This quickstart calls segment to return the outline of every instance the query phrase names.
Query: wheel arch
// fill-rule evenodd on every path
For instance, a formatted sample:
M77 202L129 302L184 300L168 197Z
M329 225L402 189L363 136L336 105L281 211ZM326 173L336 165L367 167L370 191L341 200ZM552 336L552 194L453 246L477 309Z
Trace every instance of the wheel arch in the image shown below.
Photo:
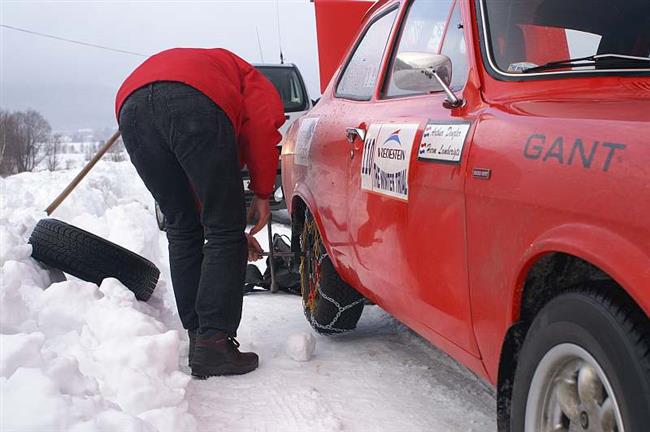
M305 217L305 210L309 210L314 218L322 240L327 252L331 257L335 257L331 250L327 236L327 232L323 228L321 216L317 209L318 208L312 195L306 191L301 189L295 191L291 199L290 216L291 220L292 234L291 248L294 253L300 253L300 241L299 243L300 234L304 225ZM332 261L335 267L338 266L334 258Z
M646 315L650 316L650 296L642 294L643 288L650 286L650 257L630 241L619 235L603 228L585 225L564 225L549 231L532 243L526 251L515 274L508 314L508 327L503 342L499 362L497 382L497 418L500 432L508 430L512 384L519 354L531 322L539 310L553 298L573 287L596 281L612 281L612 285L630 298Z
M544 283L543 278L549 275L563 276L561 285L566 287L593 280L611 279L632 298L646 314L650 316L650 296L644 292L644 287L650 286L650 256L625 237L604 228L589 225L567 224L555 228L542 235L530 245L523 255L513 280L508 313L509 324L520 320L527 293Z

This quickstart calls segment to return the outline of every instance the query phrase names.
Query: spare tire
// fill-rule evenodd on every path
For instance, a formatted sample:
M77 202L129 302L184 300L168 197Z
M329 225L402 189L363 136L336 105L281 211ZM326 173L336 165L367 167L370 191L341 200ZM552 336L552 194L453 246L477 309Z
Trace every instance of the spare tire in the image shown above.
M160 273L159 269L150 261L124 248L76 227L55 219L43 219L38 222L28 241L32 246L32 257L45 264L58 269L83 280L99 284L106 278L116 278L134 293L138 300L147 301L151 296L157 283Z

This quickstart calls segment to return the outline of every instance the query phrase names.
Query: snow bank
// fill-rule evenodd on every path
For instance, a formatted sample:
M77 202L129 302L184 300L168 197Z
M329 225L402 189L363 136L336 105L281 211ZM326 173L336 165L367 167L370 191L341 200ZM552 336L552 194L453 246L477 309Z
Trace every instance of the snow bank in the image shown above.
M179 370L179 351L186 349L185 335L180 332L168 284L162 280L149 304L136 301L134 295L117 280L107 279L99 286L74 279L61 282L60 272L43 268L30 258L31 250L27 240L36 222L45 215L42 211L74 175L74 171L25 173L1 180L2 204L0 219L0 394L2 416L0 426L1 431L196 431L196 420L188 412L186 389L191 377ZM151 198L128 163L101 162L57 212L55 216L120 244L156 262L165 256L153 215Z

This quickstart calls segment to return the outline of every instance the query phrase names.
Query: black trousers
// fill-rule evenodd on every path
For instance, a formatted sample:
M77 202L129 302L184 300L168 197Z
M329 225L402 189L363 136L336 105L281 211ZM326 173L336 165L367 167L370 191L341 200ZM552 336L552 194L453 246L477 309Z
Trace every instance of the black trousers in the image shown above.
M247 255L247 243L244 232L246 226L244 194L235 134L229 118L211 99L192 87L176 82L156 82L139 89L129 96L121 108L119 122L124 144L134 166L166 217L172 282L179 314L184 327L189 330L197 330L206 336L222 330L235 337L241 318L242 301Z

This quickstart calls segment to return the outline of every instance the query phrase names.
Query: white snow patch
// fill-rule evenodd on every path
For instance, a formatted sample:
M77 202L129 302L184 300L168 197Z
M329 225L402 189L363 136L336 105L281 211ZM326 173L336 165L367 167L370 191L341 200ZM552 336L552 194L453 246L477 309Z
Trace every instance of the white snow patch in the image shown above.
M30 258L31 248L26 242L36 222L46 214L42 211L76 174L77 170L25 173L0 180L0 431L5 432L23 431L120 432L180 431L184 432L224 430L233 431L430 431L447 432L496 430L493 393L473 375L375 307L367 307L355 333L330 337L314 336L302 313L301 297L256 292L245 297L242 324L238 332L243 351L253 350L261 355L260 369L243 376L214 378L204 381L190 380L187 365L187 339L177 316L170 280L166 237L157 230L152 199L129 162L117 163L101 161L53 216L116 242L153 261L161 269L161 277L152 299L145 303L136 301L132 293L116 280L108 279L98 286L70 277L61 283L59 272L43 268ZM288 345L302 355L310 352L306 334L318 342L318 355L307 362L293 361ZM289 227L274 224L276 233L290 235ZM268 249L264 230L256 236L264 249ZM256 263L264 271L264 261Z
M302 332L292 334L288 337L286 345L286 352L294 361L304 362L308 361L312 358L316 345L316 338L310 333Z
M179 369L179 325L172 312L159 307L170 303L166 282L161 282L150 304L138 302L132 293L115 279L107 279L99 286L70 277L61 283L58 271L44 268L31 258L31 247L26 243L36 222L46 214L42 211L74 175L73 171L25 173L0 180L2 199L0 222L0 396L1 409L0 430L9 431L195 431L197 422L189 412L185 392L191 377ZM54 215L59 218L103 236L155 261L160 259L159 234L151 217L151 198L129 164L102 162Z

